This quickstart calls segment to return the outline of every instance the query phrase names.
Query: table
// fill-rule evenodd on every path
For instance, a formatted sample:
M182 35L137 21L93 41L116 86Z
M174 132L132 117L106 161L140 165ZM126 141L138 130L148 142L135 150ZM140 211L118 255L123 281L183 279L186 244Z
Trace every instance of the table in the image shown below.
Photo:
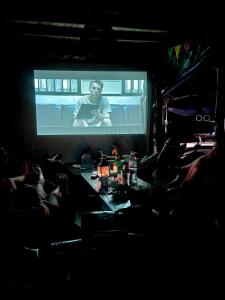
M129 207L132 204L131 199L127 199L119 201L115 199L114 195L111 193L103 194L99 194L96 189L98 180L98 178L94 179L91 179L91 175L93 175L93 172L81 172L80 174L83 179L91 186L94 191L98 194L102 201L103 210L109 210L114 212L120 209ZM150 184L138 178L136 186L129 187L129 189L133 190L135 194L140 191L146 191L150 189L151 188Z

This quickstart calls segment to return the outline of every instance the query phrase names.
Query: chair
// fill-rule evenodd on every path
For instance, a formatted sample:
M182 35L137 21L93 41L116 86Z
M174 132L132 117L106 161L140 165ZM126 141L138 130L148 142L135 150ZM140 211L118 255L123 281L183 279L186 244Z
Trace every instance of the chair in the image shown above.
M7 266L7 279L11 292L10 297L14 295L19 296L34 296L39 292L43 293L47 288L50 294L57 289L53 286L61 286L66 282L68 274L70 273L69 262L80 255L82 242L79 231L75 225L72 230L64 228L64 232L56 232L55 227L57 224L51 223L48 218L38 219L21 210L15 209L10 209L7 214L6 218L7 234L3 242L4 247L6 251L5 262ZM60 224L56 227L59 228Z

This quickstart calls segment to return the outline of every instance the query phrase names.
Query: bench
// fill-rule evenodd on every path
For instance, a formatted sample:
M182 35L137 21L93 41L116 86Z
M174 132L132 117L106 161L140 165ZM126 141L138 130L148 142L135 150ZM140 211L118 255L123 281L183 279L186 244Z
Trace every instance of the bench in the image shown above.
M75 105L55 104L38 104L36 107L37 126L44 127L50 127L54 126L59 127L66 127L70 128L73 124L73 114ZM141 106L137 104L128 105L126 104L111 104L112 113L111 114L112 124L115 125L135 124L140 125L142 122L142 115Z

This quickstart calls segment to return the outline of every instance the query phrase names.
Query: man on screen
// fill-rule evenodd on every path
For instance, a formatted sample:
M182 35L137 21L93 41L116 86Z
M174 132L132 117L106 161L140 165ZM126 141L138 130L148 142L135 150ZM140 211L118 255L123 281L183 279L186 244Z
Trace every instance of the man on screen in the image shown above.
M101 95L101 94L103 87L103 83L99 80L94 80L90 82L89 90L91 94L87 95L86 95L80 98L77 103L74 112L74 118L73 127L106 126L112 126L111 117L111 113L112 111L108 100L107 97ZM97 105L95 109L94 109L89 112L91 113L86 116L80 116L79 113L81 106L86 104L90 104Z

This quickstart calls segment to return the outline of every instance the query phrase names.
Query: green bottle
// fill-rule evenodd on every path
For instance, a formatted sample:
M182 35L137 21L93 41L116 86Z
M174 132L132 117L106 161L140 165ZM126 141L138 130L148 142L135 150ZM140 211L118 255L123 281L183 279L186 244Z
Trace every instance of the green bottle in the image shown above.
M113 170L114 174L121 174L122 170L122 163L119 157L117 157L113 163Z

